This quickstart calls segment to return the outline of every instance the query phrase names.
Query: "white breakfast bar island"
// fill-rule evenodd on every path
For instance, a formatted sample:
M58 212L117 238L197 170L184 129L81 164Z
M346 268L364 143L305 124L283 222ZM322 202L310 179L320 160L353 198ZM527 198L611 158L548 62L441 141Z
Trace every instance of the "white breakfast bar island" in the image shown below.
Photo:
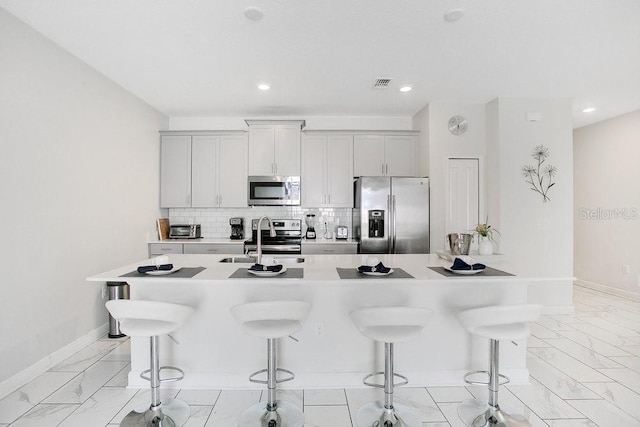
M263 387L248 381L249 374L266 366L266 341L245 335L228 310L233 306L248 302L271 300L299 300L308 302L312 307L301 331L292 338L280 339L278 343L278 366L295 372L296 379L282 384L282 388L302 389L363 387L362 380L366 374L384 369L384 347L364 337L352 323L348 313L358 308L382 306L425 307L434 312L419 339L397 345L395 353L396 370L409 378L409 386L462 385L464 372L474 369L485 369L488 365L488 341L469 335L455 317L458 312L475 306L527 304L527 287L532 278L517 276L507 263L492 263L487 270L476 275L454 275L441 269L452 264L432 254L398 255L376 255L385 266L393 268L395 273L383 277L367 276L357 272L357 267L364 264L368 255L304 255L304 262L284 264L288 271L276 277L256 277L246 272L251 263L220 262L235 255L171 255L171 262L182 270L163 276L140 275L136 271L138 266L151 264L149 259L90 277L91 282L125 282L130 284L130 299L162 301L188 305L195 309L195 314L173 336L176 342L165 336L160 337L161 365L174 365L185 371L185 378L180 382L166 384L181 388L254 389ZM514 344L506 342L501 346L500 369L515 384L529 381L526 366L526 340ZM131 358L130 387L148 388L148 382L139 377L139 373L149 368L149 339L133 337L131 341Z

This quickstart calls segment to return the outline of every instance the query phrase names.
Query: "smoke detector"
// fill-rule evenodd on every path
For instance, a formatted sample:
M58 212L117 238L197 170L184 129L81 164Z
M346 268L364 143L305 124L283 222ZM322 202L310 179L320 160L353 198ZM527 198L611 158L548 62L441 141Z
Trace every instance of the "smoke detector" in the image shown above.
M373 89L387 89L392 80L392 78L379 78L374 81L373 85Z
M248 19L256 21L260 20L263 16L263 14L262 10L256 7L248 7L244 9L244 14Z

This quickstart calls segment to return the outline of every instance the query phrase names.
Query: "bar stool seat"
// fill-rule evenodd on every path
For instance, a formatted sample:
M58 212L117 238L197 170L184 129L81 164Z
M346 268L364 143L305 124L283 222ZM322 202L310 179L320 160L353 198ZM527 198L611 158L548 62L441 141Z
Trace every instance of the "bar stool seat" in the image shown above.
M161 382L176 381L184 378L184 373L181 369L170 366L159 366L159 355L158 336L172 334L183 325L194 312L193 307L163 302L119 299L108 301L105 305L111 316L119 321L121 331L131 337L150 337L150 369L140 373L141 377L150 381L151 385L151 406L146 405L135 409L125 416L119 426L139 426L170 427L183 425L189 417L190 409L186 402L172 398L161 403L159 389ZM169 370L176 371L180 374L174 377L160 379L161 370Z
M248 408L239 418L239 427L304 427L304 416L301 410L292 403L276 399L276 389L277 383L293 380L295 376L293 372L277 367L276 343L277 339L289 336L302 329L302 322L307 316L310 310L310 304L300 301L263 301L237 305L231 308L231 314L241 325L242 330L249 335L260 338L267 339L267 369L260 370L250 375L249 380L256 383L266 384L268 393L267 402L258 403ZM255 379L257 375L267 373L267 380ZM289 375L283 378L277 378L277 372L283 372Z
M358 409L356 416L357 427L406 427L421 427L422 423L417 416L412 408L406 406L393 403L393 391L395 386L407 385L408 380L405 376L395 373L393 364L394 348L394 343L408 342L418 337L431 317L431 311L423 308L395 307L373 307L356 310L350 313L350 317L359 331L365 336L375 341L385 343L385 370L367 375L363 380L363 384L374 387L384 388L385 396L385 401L369 402ZM384 384L377 384L369 381L373 376L384 375ZM394 383L394 377L400 378L402 382Z
M490 347L490 365L488 371L469 371L464 378L466 383L489 385L489 401L487 402L475 399L465 400L458 407L458 415L467 426L480 427L489 426L512 427L530 427L530 423L520 415L510 415L501 410L498 404L498 395L499 385L508 383L510 379L499 373L499 341L504 340L514 341L527 338L530 334L529 322L535 321L540 317L542 306L528 303L528 305L512 305L490 306L471 309L458 313L458 320L469 333L489 339ZM470 379L473 375L481 373L489 375L488 381L474 381Z

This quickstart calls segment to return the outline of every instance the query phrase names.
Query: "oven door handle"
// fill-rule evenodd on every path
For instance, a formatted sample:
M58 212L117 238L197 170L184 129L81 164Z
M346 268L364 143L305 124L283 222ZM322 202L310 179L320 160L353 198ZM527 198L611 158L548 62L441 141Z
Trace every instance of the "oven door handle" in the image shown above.
M262 251L266 250L276 252L298 252L302 249L300 245L262 245Z

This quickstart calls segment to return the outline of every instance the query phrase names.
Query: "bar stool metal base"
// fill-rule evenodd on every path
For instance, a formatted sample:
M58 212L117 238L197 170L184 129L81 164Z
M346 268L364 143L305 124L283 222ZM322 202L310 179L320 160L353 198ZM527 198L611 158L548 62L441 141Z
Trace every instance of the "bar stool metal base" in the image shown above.
M410 408L404 405L394 404L393 409L385 409L383 401L376 401L367 403L359 408L356 415L356 421L357 427L422 427L423 423L415 412Z
M120 424L121 427L137 427L141 426L158 427L172 427L181 426L186 422L190 415L190 408L188 404L182 400L172 399L167 399L162 402L160 406L152 408L148 404L137 408L132 411L124 417Z
M493 407L483 401L474 399L470 399L462 402L458 407L458 414L460 418L467 426L476 427L531 427L529 421L518 415L510 415L502 411L499 406Z
M302 411L295 405L286 401L276 400L276 411L267 411L267 402L260 402L251 406L240 415L238 426L241 427L304 427L304 416Z

